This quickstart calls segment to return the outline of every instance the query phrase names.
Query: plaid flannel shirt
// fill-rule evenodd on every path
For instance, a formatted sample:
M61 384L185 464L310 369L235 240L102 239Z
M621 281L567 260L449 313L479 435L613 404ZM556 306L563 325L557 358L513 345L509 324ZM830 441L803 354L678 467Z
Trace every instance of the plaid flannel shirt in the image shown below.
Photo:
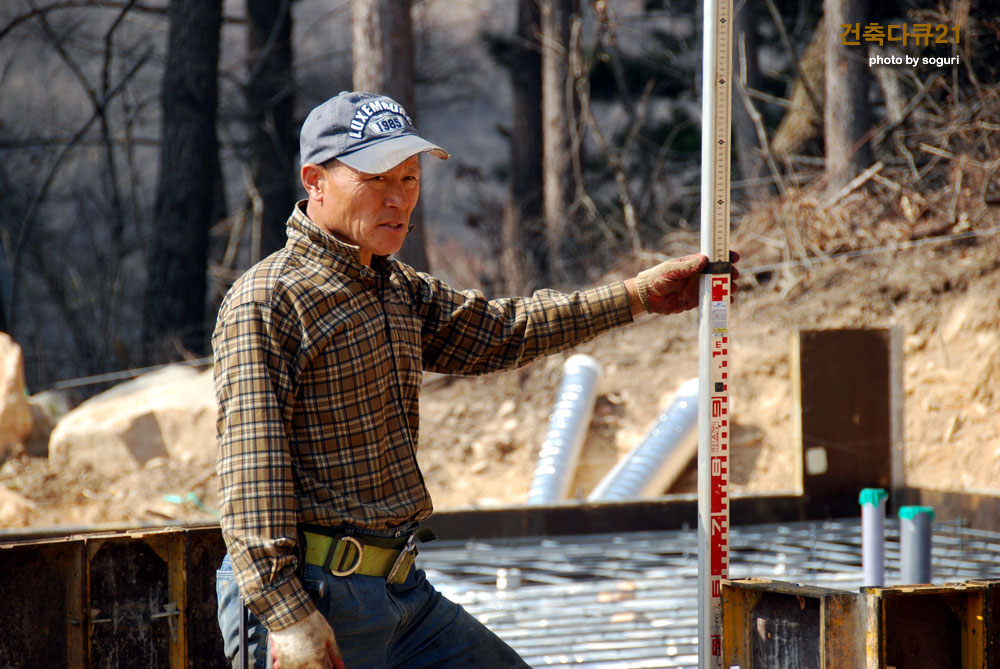
M579 343L632 319L623 282L571 294L541 290L531 297L488 300L478 291L457 291L438 280L390 258L374 257L371 268L361 264L358 248L339 242L309 221L300 202L287 223L287 246L255 265L234 284L221 305L213 340L218 420L221 525L240 587L249 607L269 629L283 629L315 609L298 578L297 523L384 530L429 516L433 506L417 464L418 400L423 370L456 374L476 374L509 369Z

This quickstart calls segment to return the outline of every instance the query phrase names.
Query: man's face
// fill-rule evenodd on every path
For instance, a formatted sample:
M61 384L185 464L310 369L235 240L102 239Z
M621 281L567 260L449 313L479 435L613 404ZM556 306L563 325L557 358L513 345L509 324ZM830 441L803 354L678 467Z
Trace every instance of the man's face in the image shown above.
M339 239L360 247L362 263L370 264L371 255L387 255L397 252L401 247L409 229L409 219L418 199L420 187L420 165L418 156L413 156L385 173L371 174L360 172L337 161L330 169L319 168L323 171L316 182L321 196L318 201L311 195L307 213L316 224Z

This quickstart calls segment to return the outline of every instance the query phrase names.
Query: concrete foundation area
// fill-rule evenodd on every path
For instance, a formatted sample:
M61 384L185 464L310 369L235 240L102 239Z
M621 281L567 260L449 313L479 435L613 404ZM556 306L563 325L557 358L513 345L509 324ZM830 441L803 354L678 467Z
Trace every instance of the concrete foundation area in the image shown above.
M635 667L697 667L697 548L692 499L665 499L653 502L440 513L427 522L443 539L421 547L418 563L442 592L459 602L515 647L532 666ZM891 517L885 521L886 588L862 589L861 519L803 519L792 498L735 498L730 545L730 574L723 590L727 667L993 667L999 653L995 590L1000 571L994 560L1000 541L998 529L977 529L959 517L940 517L933 528L932 585L910 586L900 583L899 521ZM215 617L214 573L225 549L217 526L179 528L149 528L45 538L21 535L0 545L0 595L7 604L0 613L0 667L59 666L226 667ZM954 509L976 503L982 512L997 499L951 499ZM747 515L769 514L772 522L746 524ZM942 657L941 663L920 663L930 657Z
M915 669L1000 667L1000 568L995 558L1000 547L1000 496L908 488L903 477L899 410L898 337L889 331L803 332L795 340L799 489L782 494L730 497L728 578L723 584L723 634L718 647L726 669L884 668ZM462 604L537 667L695 667L699 664L697 495L666 495L637 501L545 504L438 512L425 522L441 539L421 546L417 563L444 594ZM225 550L218 525L177 527L66 528L14 530L0 533L0 667L227 667L216 621L215 572ZM928 583L904 583L900 510L906 506L932 509ZM880 499L882 586L864 587L860 490L885 489Z

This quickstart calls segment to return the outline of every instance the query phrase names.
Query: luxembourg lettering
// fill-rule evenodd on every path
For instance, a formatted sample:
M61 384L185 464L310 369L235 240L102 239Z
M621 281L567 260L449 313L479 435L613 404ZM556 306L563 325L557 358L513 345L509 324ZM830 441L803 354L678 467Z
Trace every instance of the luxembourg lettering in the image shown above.
M412 125L412 121L400 105L382 100L375 100L364 105L356 112L350 124L350 131L349 136L354 139L362 139L364 135L364 130L370 119L374 116L388 113L387 118L376 121L376 129L379 135L403 128L403 118L406 124Z

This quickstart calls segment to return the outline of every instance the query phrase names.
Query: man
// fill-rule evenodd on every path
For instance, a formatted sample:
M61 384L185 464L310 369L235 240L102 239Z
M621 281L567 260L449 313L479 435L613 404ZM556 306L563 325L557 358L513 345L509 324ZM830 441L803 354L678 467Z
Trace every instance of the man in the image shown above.
M708 262L701 254L669 261L630 280L572 294L541 290L532 297L488 300L477 291L460 292L391 258L403 244L420 190L420 153L447 159L447 152L417 135L405 111L390 98L346 91L315 108L303 123L300 140L301 180L308 198L297 204L287 224L287 245L252 268L234 284L222 304L213 338L218 414L221 525L229 553L218 574L219 618L230 659L235 655L242 601L251 609L251 645L258 667L270 659L275 667L526 667L517 654L464 610L441 596L413 566L414 543L429 537L419 524L433 509L417 464L418 398L423 370L468 375L508 369L572 346L627 322L640 312L678 313L696 307L698 275Z

